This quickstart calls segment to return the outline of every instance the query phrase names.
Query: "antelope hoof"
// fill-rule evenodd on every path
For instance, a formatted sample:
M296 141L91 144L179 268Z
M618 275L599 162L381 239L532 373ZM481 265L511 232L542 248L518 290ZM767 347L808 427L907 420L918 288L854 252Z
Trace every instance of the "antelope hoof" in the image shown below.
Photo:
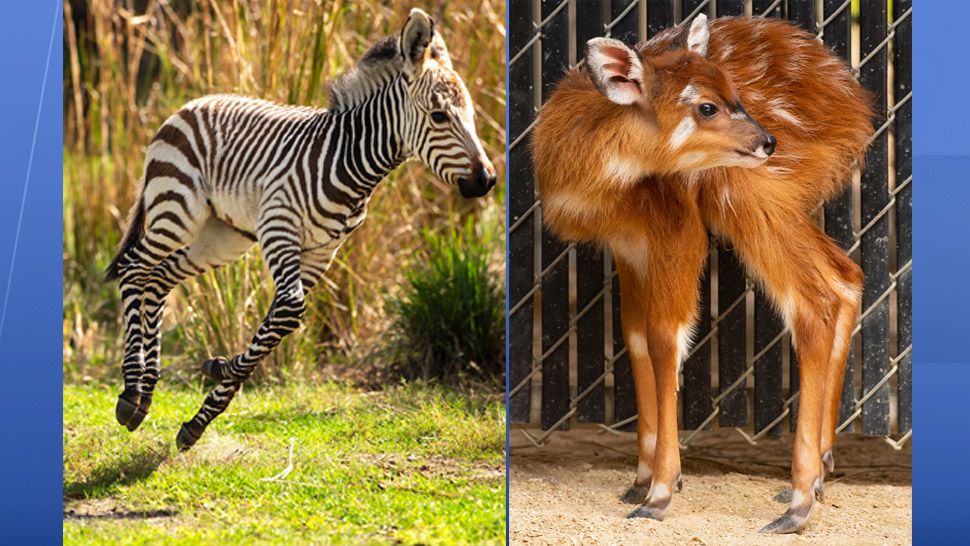
M229 366L229 360L223 357L217 357L204 361L201 370L204 376L216 381L221 381L229 378L228 370Z
M831 450L827 450L822 456L822 463L826 474L829 474L833 472L835 468L834 458Z
M176 444L179 451L185 451L192 447L199 440L205 429L197 425L192 421L182 423L182 425L176 439Z
M672 498L670 494L659 495L654 491L649 501L632 512L626 518L644 518L653 519L659 521L663 520L670 506Z
M658 521L662 521L666 514L670 503L670 499L668 499L663 503L651 503L641 506L627 515L627 519L638 518L643 518L652 519Z
M137 391L133 391L125 390L118 398L116 406L116 418L119 423L124 426L130 431L136 430L148 412L140 408L141 396Z
M786 512L780 517L760 530L761 533L784 534L797 532L804 528L807 523L816 498L820 500L823 496L822 483L821 478L817 478L813 484L812 491L808 497L799 491L792 490L791 494L793 502L798 503L790 506Z
M642 504L646 501L649 490L649 484L645 486L634 484L619 498L623 503L630 504Z
M795 533L804 528L808 520L808 514L810 510L810 504L808 508L803 514L799 509L790 509L783 515L759 531L760 533L781 534Z

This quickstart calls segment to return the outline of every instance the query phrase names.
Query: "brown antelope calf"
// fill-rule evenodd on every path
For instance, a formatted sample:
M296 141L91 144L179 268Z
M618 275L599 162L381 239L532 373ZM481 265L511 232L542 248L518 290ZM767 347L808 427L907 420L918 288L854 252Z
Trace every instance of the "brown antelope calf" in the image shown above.
M709 22L700 14L690 26L663 32L636 51L616 40L598 37L586 45L586 66L568 73L543 108L533 138L534 159L546 226L565 239L607 245L614 254L620 281L622 329L633 367L638 409L638 468L636 481L623 500L643 504L630 516L664 519L675 486L681 487L676 399L679 367L686 354L698 312L698 281L707 253L706 228L733 244L748 272L765 288L791 331L798 350L800 399L792 466L792 500L786 513L761 531L782 533L798 531L805 525L826 472L833 469L832 452L846 357L860 302L862 271L820 230L810 214L820 203L845 189L855 163L861 163L872 130L867 96L844 65L811 36L785 21L757 18L727 18Z

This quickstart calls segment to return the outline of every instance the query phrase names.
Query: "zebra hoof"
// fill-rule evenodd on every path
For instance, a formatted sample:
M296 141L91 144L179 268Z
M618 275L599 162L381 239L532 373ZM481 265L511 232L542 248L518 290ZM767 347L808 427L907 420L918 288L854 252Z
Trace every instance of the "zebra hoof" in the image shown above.
M119 423L129 429L129 431L134 431L143 420L146 414L140 407L141 398L139 393L126 390L118 397L116 407L116 418Z
M144 420L149 413L149 409L152 403L152 395L141 393L140 400L138 406L132 415L126 426L131 433L136 430Z
M186 451L197 443L204 431L204 427L199 427L194 422L190 421L182 424L176 439L176 444L179 451Z
M229 363L228 359L220 356L203 362L201 370L204 376L215 381L221 381L228 378L228 371Z

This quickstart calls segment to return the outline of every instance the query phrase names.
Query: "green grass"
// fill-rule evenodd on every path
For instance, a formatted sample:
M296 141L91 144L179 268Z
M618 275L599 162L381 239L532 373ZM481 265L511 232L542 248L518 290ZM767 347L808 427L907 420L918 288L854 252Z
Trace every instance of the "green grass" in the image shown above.
M345 385L329 384L244 390L190 452L177 453L173 441L180 424L195 412L204 395L186 389L157 392L151 414L138 432L129 433L114 421L115 390L99 385L64 387L64 544L386 544L497 544L505 541L504 409L500 398L456 393L443 387L424 384L399 385L380 392L361 392ZM293 445L292 470L283 479L269 480L287 468L291 441Z

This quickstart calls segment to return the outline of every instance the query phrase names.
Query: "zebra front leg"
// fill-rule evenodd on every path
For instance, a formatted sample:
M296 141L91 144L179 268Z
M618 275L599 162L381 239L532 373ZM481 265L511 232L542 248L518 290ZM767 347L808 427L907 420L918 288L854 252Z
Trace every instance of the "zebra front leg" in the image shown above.
M283 257L268 255L266 261L271 266L276 287L276 294L267 315L256 332L249 346L244 352L229 359L215 358L203 364L204 374L220 382L207 396L198 412L191 420L184 422L177 436L176 442L179 450L185 450L193 446L200 438L209 424L219 415L225 411L243 383L252 373L258 364L288 335L301 325L305 310L305 294L311 289L318 277L316 268L307 267L301 276L300 253L294 250L285 252Z
M201 407L194 417L182 425L177 437L177 445L180 450L186 450L196 443L212 420L225 411L244 381L251 375L255 368L280 342L284 338L301 324L305 309L304 289L298 280L294 285L278 289L270 310L263 322L258 329L246 351L229 360L217 359L207 361L204 366L208 376L221 381L207 396Z

